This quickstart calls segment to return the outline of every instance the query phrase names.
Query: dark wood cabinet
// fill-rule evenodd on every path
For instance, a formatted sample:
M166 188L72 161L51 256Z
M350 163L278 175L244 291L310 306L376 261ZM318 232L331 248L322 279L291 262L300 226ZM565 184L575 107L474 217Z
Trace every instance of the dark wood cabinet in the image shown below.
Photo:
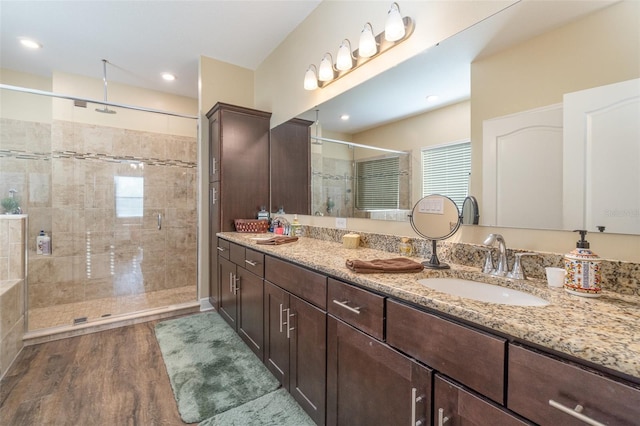
M246 269L242 265L246 265L245 248L231 242L229 249L223 251L233 260L228 260L220 255L218 260L219 266L219 306L218 311L222 318L233 328L260 359L264 360L264 334L263 325L264 317L263 313L264 301L264 281L262 277ZM261 257L253 255L250 263L254 264L254 269L263 264Z
M209 122L209 238L211 251L215 250L216 233L223 231L234 231L234 219L248 219L255 218L261 206L269 206L269 159L270 113L221 103L217 103L207 114ZM219 303L216 296L219 287L216 261L217 257L212 253L210 257L210 300L213 306L217 308Z
M327 371L327 425L334 425L428 425L431 417L431 369L421 365L379 341L330 316L328 320Z
M507 407L539 424L576 425L587 424L582 418L587 418L603 424L612 425L637 425L640 420L640 390L603 376L584 368L517 345L510 345L509 350Z
M478 396L436 373L434 383L434 394L433 425L447 425L484 426L489 425L512 426L522 426L531 424L506 411L493 403ZM548 423L552 424L562 424L560 423Z
M326 390L326 312L321 310L278 286L266 281L265 286L264 311L265 365L280 381L293 397L317 424L321 425L325 423Z
M270 149L271 165L271 211L275 212L282 207L286 213L310 215L311 206L310 149L310 129L311 121L296 119L292 119L275 127L271 132L271 145Z
M237 284L236 265L227 259L219 258L219 279L220 287L219 313L224 320L235 330L237 330Z

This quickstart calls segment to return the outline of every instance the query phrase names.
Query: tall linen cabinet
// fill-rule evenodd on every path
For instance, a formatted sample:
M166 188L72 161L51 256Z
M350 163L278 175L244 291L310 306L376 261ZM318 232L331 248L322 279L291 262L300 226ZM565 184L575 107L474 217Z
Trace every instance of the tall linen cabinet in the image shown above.
M207 114L209 129L209 184L210 268L209 298L212 305L219 309L220 289L216 236L217 232L234 231L234 219L248 219L255 218L261 206L269 207L269 171L270 113L218 102Z

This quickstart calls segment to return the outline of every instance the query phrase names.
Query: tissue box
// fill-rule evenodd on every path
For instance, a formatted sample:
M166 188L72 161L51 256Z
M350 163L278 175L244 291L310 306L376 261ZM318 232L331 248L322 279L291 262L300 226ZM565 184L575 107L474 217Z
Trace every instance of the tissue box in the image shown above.
M360 236L357 234L345 234L342 239L344 248L354 249L358 247L359 246Z

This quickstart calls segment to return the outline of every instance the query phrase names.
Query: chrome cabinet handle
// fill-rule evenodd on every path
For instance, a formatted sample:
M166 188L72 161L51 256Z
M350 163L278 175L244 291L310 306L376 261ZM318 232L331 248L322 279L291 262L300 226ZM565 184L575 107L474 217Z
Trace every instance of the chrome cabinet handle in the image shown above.
M162 228L162 217L161 213L158 213L157 216L157 226L158 230L161 230Z
M245 263L249 264L249 265L254 267L258 264L257 262L245 259Z
M230 293L233 293L233 274L231 271L229 274L229 281L230 289Z
M283 308L283 304L279 304L279 314L280 316L279 325L280 323L279 328L280 333L284 332L283 331L283 312L284 312Z
M211 190L211 204L214 205L216 204L217 200L216 196L217 196L215 187L214 189L213 187Z
M412 388L411 397L411 426L419 426L423 425L423 421L421 420L416 420L416 403L420 402L425 398L422 396L417 396L417 390L416 388Z
M287 339L290 339L290 332L296 329L295 328L294 326L293 328L289 325L291 325L291 318L295 316L295 314L292 314L289 307L286 309L287 313L287 321L286 325L287 329L286 328L287 335Z
M444 414L444 410L443 408L439 408L438 411L438 426L443 426L448 420L449 422L449 417L445 417Z
M339 306L352 312L356 314L360 314L360 307L352 307L348 305L349 301L348 300L342 301L340 301L333 299L333 303L337 304Z
M549 401L549 405L573 417L578 419L587 424L594 426L604 426L604 424L597 421L581 413L583 411L584 407L578 404L574 409L572 409L562 404L550 399Z
M212 157L211 165L212 171L211 169L211 174L215 174L217 171L216 164L217 166L217 161L216 157Z
M217 250L221 252L224 252L225 250L225 248L221 247L217 247Z
M241 278L237 277L234 273L233 278L233 293L236 294L239 292L237 291L241 289L240 288L237 283L241 280L239 279Z

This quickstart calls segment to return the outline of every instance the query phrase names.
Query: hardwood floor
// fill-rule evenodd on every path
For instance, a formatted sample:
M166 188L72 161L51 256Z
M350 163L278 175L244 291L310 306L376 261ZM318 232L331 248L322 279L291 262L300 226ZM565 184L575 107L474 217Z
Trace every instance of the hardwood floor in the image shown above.
M0 425L14 426L49 425L107 425L111 426L130 425L186 425L180 418L161 354L154 333L154 326L158 321L153 321L87 335L26 347L0 383Z

